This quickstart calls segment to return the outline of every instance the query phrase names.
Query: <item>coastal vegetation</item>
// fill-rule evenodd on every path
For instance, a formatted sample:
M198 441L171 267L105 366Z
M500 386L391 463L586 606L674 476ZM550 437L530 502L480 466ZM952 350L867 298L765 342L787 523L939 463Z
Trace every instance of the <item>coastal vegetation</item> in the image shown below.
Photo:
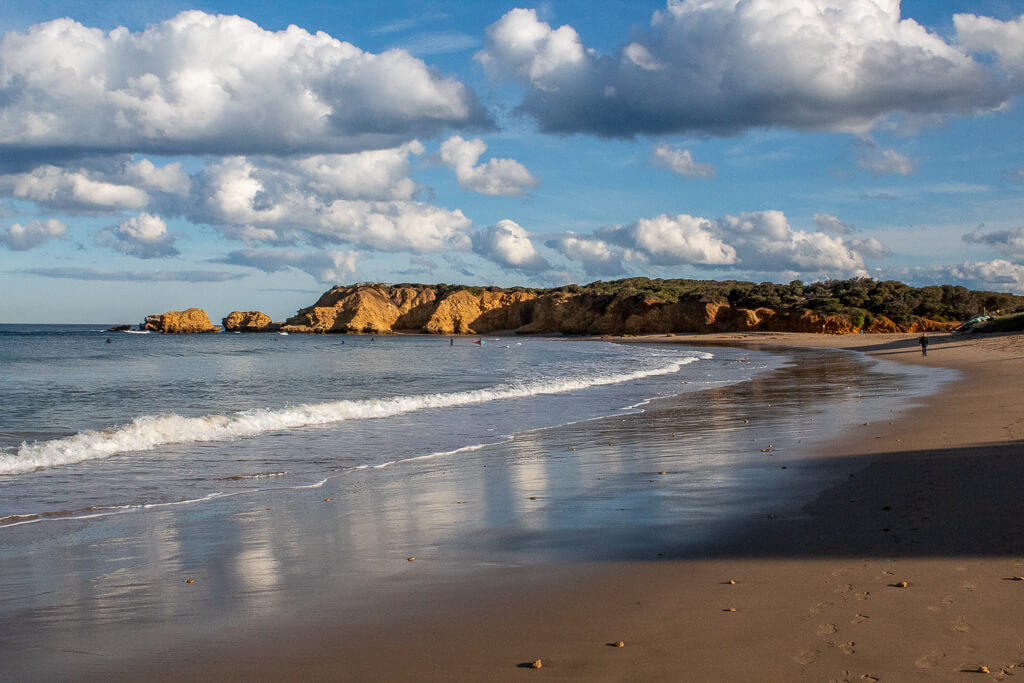
M258 311L234 311L223 319L224 329L233 332L357 333L380 334L407 332L450 335L491 333L620 335L689 332L776 331L845 334L862 332L925 332L956 328L961 322L993 315L994 328L1018 329L1024 317L1024 297L1006 293L973 290L953 285L913 287L900 282L855 278L805 284L798 280L787 283L644 278L640 277L545 289L534 288L405 283L396 284L366 283L335 287L282 323ZM147 318L144 328L163 332L190 331L172 323L183 313L173 312ZM195 331L214 331L204 313Z
M797 279L788 283L671 279L630 278L616 281L597 281L584 286L570 285L560 289L573 293L596 293L621 298L643 296L668 302L689 301L704 303L727 304L735 308L767 308L779 311L806 309L829 315L844 315L864 326L876 316L883 316L899 324L909 324L919 317L942 322L961 321L989 312L1024 308L1024 296L986 291L977 291L954 285L913 287L898 281L877 281L870 278L854 278L843 280L829 280L806 284Z

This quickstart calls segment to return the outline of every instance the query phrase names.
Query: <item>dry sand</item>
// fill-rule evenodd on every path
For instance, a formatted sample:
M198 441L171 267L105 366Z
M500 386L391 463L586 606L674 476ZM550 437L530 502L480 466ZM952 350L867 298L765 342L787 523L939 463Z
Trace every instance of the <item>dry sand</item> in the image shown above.
M436 582L426 591L413 591L382 607L377 628L350 629L328 616L224 638L188 652L171 651L139 668L120 672L127 677L220 679L510 681L921 681L1024 680L1024 581L1012 580L1024 574L1024 335L971 338L932 334L928 358L922 358L914 335L865 335L838 337L785 334L725 334L698 337L644 338L637 341L852 348L888 360L958 369L962 379L895 420L858 426L834 443L830 456L849 471L805 507L805 517L756 529L699 559L597 563L562 574L557 566L525 567L489 574L487 580ZM543 669L528 668L538 658Z

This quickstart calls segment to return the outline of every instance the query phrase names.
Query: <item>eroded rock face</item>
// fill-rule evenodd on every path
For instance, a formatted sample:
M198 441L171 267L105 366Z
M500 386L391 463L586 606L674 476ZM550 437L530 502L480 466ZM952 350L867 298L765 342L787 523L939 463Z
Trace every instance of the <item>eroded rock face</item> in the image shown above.
M389 334L401 313L383 286L364 286L360 287L334 287L323 295L313 306L300 310L297 315L288 319L282 329L289 332Z
M163 314L148 315L140 326L142 330L173 334L212 333L220 332L222 328L212 325L206 312L198 308L190 308L183 311L169 311Z
M222 320L224 329L229 332L272 332L280 330L282 323L273 322L270 316L258 311L234 311Z
M623 297L592 293L573 293L561 290L538 293L519 290L452 288L445 285L388 287L384 285L360 285L334 288L324 293L312 306L302 309L281 327L288 332L388 334L396 331L445 335L460 334L486 334L512 331L518 334L617 335L759 331L770 331L843 334L860 332L860 328L848 316L828 315L812 310L778 311L767 308L733 308L727 304L690 301L671 302L639 296ZM864 330L868 332L930 331L948 329L949 325L921 319L910 326L901 326L879 315Z
M445 335L456 334L479 334L518 329L528 321L528 309L524 304L536 298L535 294L523 292L502 292L484 291L479 294L474 294L467 290L459 290L446 295L436 303L432 314L422 329L428 333Z

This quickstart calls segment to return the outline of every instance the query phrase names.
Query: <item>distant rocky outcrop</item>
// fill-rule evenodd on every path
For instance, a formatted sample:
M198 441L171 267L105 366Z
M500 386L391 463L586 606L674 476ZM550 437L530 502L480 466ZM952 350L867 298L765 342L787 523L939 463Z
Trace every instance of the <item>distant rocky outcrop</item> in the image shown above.
M132 325L128 324L123 324L121 325L116 325L106 329L105 332L123 332L127 331L131 329Z
M652 295L574 291L570 288L538 290L416 285L365 284L335 287L325 293L311 306L300 310L280 327L286 332L387 334L395 332L447 335L513 332L518 334L619 335L753 331L777 331L840 334L867 332L914 332L947 329L956 324L917 318L902 326L879 314L865 320L798 307L785 309L732 307L727 303L689 299L665 300ZM253 315L235 313L224 320L227 329L232 329L231 316Z
M148 315L140 326L140 330L172 334L213 333L220 332L222 328L212 325L206 312L198 308L190 308L183 311L171 311L161 314Z
M259 311L233 311L221 321L226 332L275 332L281 329L283 323L275 322L267 315Z

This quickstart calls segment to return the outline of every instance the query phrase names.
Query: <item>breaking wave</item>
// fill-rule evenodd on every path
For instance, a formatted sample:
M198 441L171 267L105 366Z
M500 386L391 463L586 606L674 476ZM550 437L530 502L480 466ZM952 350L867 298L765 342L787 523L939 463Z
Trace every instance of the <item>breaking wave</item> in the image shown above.
M185 417L173 414L142 416L123 426L99 431L88 430L66 437L47 441L22 444L15 453L0 453L0 475L15 474L113 456L122 453L150 450L168 444L234 440L266 433L351 420L382 418L427 409L454 407L500 400L569 392L597 386L615 384L678 372L684 365L712 358L712 354L698 353L670 362L664 366L631 372L583 378L567 378L512 384L476 390L358 400L341 400L276 409L255 409L224 415Z

